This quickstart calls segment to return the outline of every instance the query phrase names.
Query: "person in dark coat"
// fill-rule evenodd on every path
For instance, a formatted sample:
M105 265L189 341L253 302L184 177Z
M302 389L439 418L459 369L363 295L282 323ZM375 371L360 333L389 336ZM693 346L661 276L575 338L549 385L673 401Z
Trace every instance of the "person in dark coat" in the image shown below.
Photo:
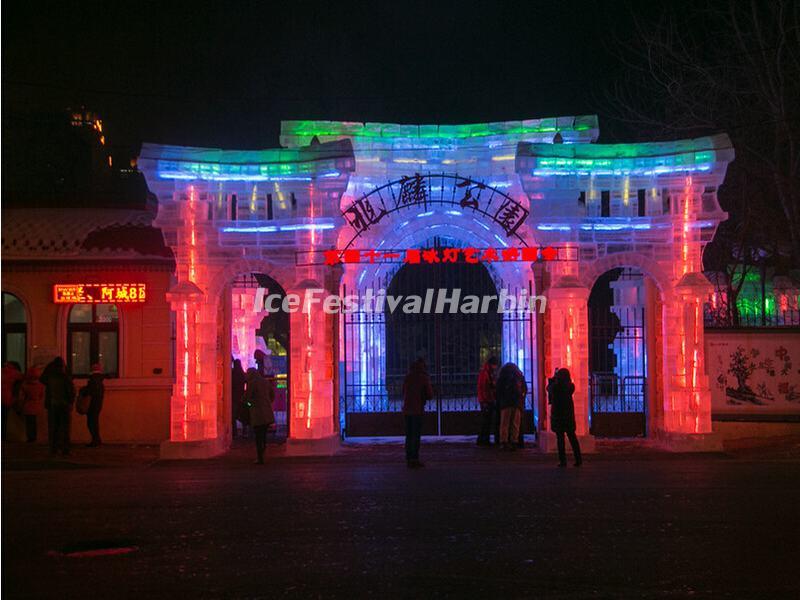
M509 362L503 366L497 378L496 393L496 401L500 416L500 442L504 450L516 450L519 437L521 417L527 392L527 385L523 374L515 364Z
M238 428L236 423L241 413L241 408L245 390L246 378L246 374L244 370L240 359L234 359L231 377L231 399L232 421L232 437L236 438L238 434ZM244 433L245 424L242 423Z
M425 362L421 357L412 363L403 383L403 411L405 422L405 449L408 468L416 468L424 466L419 460L419 454L421 439L421 432L425 403L433 397L433 392L431 382L427 372Z
M101 445L99 417L103 406L104 396L104 375L102 367L99 363L92 365L90 375L86 387L86 391L90 398L89 406L86 414L87 422L87 426L91 435L91 440L86 447L97 447Z
M75 392L72 378L68 375L64 361L61 357L56 357L45 368L39 381L45 386L45 407L48 412L49 435L51 454L56 454L59 450L65 456L70 454L70 435L71 413L75 398Z
M495 444L499 444L499 419L497 415L496 400L496 382L497 370L499 362L497 357L492 356L486 362L479 373L478 382L477 396L481 412L481 426L476 445L483 446L490 446L490 433L494 431Z
M566 467L565 436L569 439L575 461L575 466L580 466L582 462L580 446L575 432L576 426L574 412L573 394L576 389L567 368L561 368L556 371L554 377L550 378L547 386L548 400L551 407L551 430L556 434L559 460L559 467Z
M266 444L266 439L268 427L275 422L274 413L272 407L274 400L274 385L259 373L256 368L249 368L246 374L247 380L244 401L250 411L250 423L254 431L257 454L256 464L264 464L264 455Z

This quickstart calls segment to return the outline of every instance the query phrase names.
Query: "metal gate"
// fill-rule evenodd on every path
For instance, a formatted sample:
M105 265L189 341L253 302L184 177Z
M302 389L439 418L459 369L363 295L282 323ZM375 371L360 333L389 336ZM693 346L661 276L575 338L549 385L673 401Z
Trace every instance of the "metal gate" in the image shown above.
M273 405L275 420L276 433L278 437L288 437L290 420L288 419L289 403L290 363L290 331L288 317L288 312L280 311L262 317L258 329L251 332L254 337L261 337L267 350L266 368L275 379L275 397ZM254 289L263 288L269 293L275 293L285 295L283 288L270 276L260 273L241 274L232 282L231 287L236 288ZM245 368L252 363L252 357L245 357Z
M364 309L367 293L375 296L378 289L386 289L386 295L417 295L424 298L427 290L461 290L460 296L497 296L497 287L484 265L460 262L443 264L405 264L392 276L356 291L343 290L345 295L357 295L359 310L342 314L343 352L341 369L342 393L340 410L343 436L394 436L403 434L402 403L402 384L411 362L418 357L425 359L434 390L434 397L426 406L423 428L424 435L465 435L477 433L481 420L476 395L478 373L489 356L497 356L501 361L514 360L527 376L529 392L526 402L525 431L532 431L533 327L532 313L526 310L502 313L497 312L497 302L491 303L489 313L429 312L406 314L400 306L393 312L386 310L368 311ZM510 295L522 290L507 289Z
M646 337L643 274L629 269L616 269L600 278L593 289L589 302L590 358L591 434L602 437L625 437L642 436L646 434L647 381L647 342Z

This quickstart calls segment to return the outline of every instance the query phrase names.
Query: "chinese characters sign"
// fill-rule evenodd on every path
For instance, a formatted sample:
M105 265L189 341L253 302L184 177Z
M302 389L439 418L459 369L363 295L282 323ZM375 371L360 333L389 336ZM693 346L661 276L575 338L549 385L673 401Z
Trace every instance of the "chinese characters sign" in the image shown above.
M146 299L146 283L114 283L110 284L90 283L82 284L55 284L53 290L54 302L62 304L99 303L143 303Z
M354 239L374 225L378 223L387 215L404 208L413 207L426 211L437 205L446 205L460 211L469 211L480 215L500 226L508 237L514 236L529 214L528 209L511 197L481 182L455 175L441 174L417 174L406 176L376 189L356 200L343 212L343 216L354 231Z
M325 265L352 264L398 263L415 264L457 263L462 262L471 264L501 262L525 262L574 260L573 253L567 247L547 247L475 248L471 247L461 248L440 247L432 248L417 248L385 250L347 248L343 250L336 249L323 251Z

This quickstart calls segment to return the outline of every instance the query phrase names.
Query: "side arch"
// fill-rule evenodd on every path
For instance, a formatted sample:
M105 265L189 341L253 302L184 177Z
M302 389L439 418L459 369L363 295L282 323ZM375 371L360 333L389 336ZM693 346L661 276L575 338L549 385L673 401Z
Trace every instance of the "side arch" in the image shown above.
M632 254L621 254L591 265L594 277L584 274L589 293L587 298L589 401L590 430L593 435L604 437L652 436L663 427L663 402L665 391L665 324L667 305L664 298L672 295L670 287L664 290L663 272L654 262Z
M287 271L293 270L277 265L272 261L261 259L239 258L229 263L213 277L206 291L208 302L218 302L226 286L239 275L253 273L264 273L273 279L285 290L291 289L288 284L291 280L291 276Z
M579 280L587 290L591 290L599 278L605 273L616 268L635 267L641 270L654 281L661 296L660 300L665 303L672 297L672 286L671 277L658 262L635 253L625 252L604 257L591 262L584 268L580 269Z

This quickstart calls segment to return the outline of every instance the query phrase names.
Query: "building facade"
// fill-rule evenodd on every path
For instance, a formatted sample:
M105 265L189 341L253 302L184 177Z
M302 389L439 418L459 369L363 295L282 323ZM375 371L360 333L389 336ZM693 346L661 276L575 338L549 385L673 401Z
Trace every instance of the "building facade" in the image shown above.
M289 452L326 452L343 436L392 434L397 421L399 368L413 355L426 357L434 372L437 396L429 409L429 433L460 432L459 414L475 411L473 371L458 373L458 364L479 362L492 353L519 365L529 382L528 421L544 448L550 445L544 385L554 368L567 367L573 374L578 434L635 433L681 448L712 446L711 395L704 359L703 305L711 289L700 265L703 249L726 216L717 203L717 191L735 154L727 136L641 144L598 144L597 117L582 116L454 126L306 121L284 121L279 150L237 151L144 144L138 164L160 205L155 223L175 257L175 280L165 295L175 320L175 372L169 400L169 440L161 447L164 456L208 456L225 450L231 439L230 358L250 364L254 330L274 357L282 357L288 389L285 410ZM259 293L306 296L308 290L363 297L385 290L420 290L429 282L472 290L512 290L546 298L545 312L507 311L498 317L401 319L387 312L330 313L320 310L290 312L285 318L261 309Z
M169 408L173 368L173 317L165 298L173 282L174 260L159 231L152 227L153 214L145 210L85 209L14 209L2 211L3 360L17 362L23 371L33 367L42 368L57 355L64 358L79 387L84 384L93 364L100 363L106 375L101 431L104 442L160 443L169 437ZM79 442L90 439L83 419L73 418L72 439ZM23 423L11 412L9 439L24 439ZM39 415L39 441L47 440L47 414Z

